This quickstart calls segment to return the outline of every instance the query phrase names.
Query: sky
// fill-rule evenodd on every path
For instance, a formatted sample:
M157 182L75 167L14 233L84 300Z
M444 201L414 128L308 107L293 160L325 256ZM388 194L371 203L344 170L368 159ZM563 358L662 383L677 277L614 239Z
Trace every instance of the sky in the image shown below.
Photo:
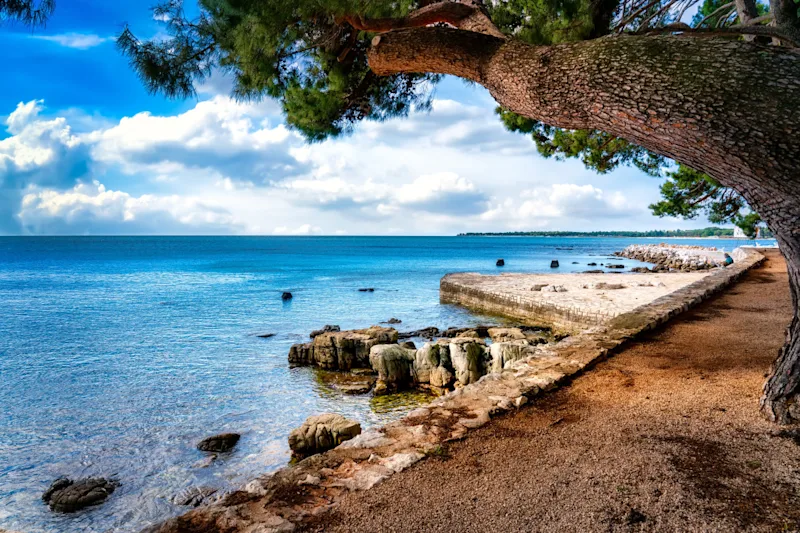
M351 135L311 145L285 125L278 102L241 103L229 97L230 81L218 73L199 88L197 98L176 101L148 94L115 47L114 38L127 23L142 38L158 36L163 30L145 2L61 1L46 28L31 29L7 24L0 26L0 47L4 52L0 98L0 235L120 234L291 235L446 235L472 231L684 229L709 226L705 219L690 221L652 216L646 206L658 200L660 180L628 167L600 176L574 160L560 162L538 156L531 138L506 131L494 114L495 103L484 89L449 77L437 86L432 110L380 123L364 122Z

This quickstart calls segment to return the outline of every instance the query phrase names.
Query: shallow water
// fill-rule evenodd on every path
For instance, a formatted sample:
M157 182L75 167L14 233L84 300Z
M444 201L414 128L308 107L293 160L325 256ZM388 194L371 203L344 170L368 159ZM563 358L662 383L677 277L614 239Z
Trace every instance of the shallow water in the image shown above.
M333 410L358 420L367 428L399 417L425 398L408 393L380 399L342 395L322 385L312 369L287 367L289 345L307 340L310 331L329 323L346 329L364 327L395 317L403 321L398 330L488 323L492 318L471 315L462 309L438 303L438 281L444 273L458 271L499 272L494 260L505 258L505 272L550 271L550 259L560 259L560 272L578 271L633 242L658 242L651 240L575 238L410 238L316 237L120 238L0 238L0 527L28 532L133 531L185 510L169 502L182 488L203 485L229 489L285 464L289 458L286 436L309 415ZM60 476L116 476L122 484L103 506L70 515L54 515L39 498L52 480ZM195 465L205 456L193 447L203 436L231 430L244 435L236 450L204 469ZM734 248L738 241L672 241ZM290 302L281 301L282 290L295 294ZM638 264L634 261L614 259L613 263ZM266 340L256 334L276 333ZM375 293L357 291L372 286Z

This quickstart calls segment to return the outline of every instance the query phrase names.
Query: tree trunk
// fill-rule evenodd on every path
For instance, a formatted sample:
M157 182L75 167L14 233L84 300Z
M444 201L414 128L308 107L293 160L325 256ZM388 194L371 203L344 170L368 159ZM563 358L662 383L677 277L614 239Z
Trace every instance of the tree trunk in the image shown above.
M409 71L456 75L483 84L501 105L521 115L566 129L597 129L625 139L709 175L742 194L776 234L789 267L795 313L786 344L765 387L762 408L769 418L781 423L800 421L800 409L795 400L800 393L800 321L797 310L800 287L800 66L800 53L749 42L681 36L616 36L548 47L536 47L513 39L505 40L488 35L446 28L419 28L392 32L376 37L369 55L370 67L379 76Z

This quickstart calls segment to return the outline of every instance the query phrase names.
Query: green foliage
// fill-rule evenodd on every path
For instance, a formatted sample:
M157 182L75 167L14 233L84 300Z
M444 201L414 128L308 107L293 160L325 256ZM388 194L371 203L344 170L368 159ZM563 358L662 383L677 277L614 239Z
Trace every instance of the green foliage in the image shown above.
M592 2L585 0L509 0L504 2L487 3L490 16L495 24L503 31L529 43L539 45L545 45L582 40L592 37L594 28ZM608 28L602 28L602 33L607 32Z
M8 21L13 22L19 22L26 25L33 26L43 25L55 9L55 0L0 0L0 22Z
M506 128L512 131L531 135L540 154L545 157L553 157L559 160L579 157L586 167L601 173L607 173L622 165L633 166L652 176L660 176L662 167L668 163L666 159L641 147L609 134L596 130L567 130L550 126L538 121L528 119L499 107L495 110Z
M662 200L649 206L653 213L659 217L669 216L693 219L704 213L712 223L732 223L740 227L748 237L755 237L761 218L753 212L746 212L748 208L746 201L734 190L724 186L709 176L680 164L676 170L667 172L667 179L661 187Z
M425 74L406 74L384 77L373 76L367 64L366 54L372 35L354 29L342 19L345 15L375 18L406 15L416 4L409 0L388 3L345 0L200 0L201 14L194 20L187 20L180 0L169 0L154 9L157 18L165 20L166 30L171 37L165 40L139 41L127 27L118 38L118 46L126 54L149 90L180 98L193 95L195 84L203 81L216 65L232 74L235 81L234 94L241 99L275 98L281 100L288 124L313 141L348 132L356 122L365 119L377 120L406 115L413 108L425 109L430 103L430 89L439 77Z

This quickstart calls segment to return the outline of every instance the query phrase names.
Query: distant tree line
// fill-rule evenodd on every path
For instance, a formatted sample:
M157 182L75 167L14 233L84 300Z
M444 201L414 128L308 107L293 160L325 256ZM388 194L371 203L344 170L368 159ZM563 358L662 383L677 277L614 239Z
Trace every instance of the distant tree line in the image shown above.
M703 229L679 230L654 230L641 232L637 231L593 231L589 232L569 231L529 231L507 232L488 232L484 233L472 232L458 234L458 236L521 236L544 237L638 237L643 238L652 237L657 238L684 237L734 237L734 228L707 227ZM767 228L761 228L761 238L772 238L772 234Z

